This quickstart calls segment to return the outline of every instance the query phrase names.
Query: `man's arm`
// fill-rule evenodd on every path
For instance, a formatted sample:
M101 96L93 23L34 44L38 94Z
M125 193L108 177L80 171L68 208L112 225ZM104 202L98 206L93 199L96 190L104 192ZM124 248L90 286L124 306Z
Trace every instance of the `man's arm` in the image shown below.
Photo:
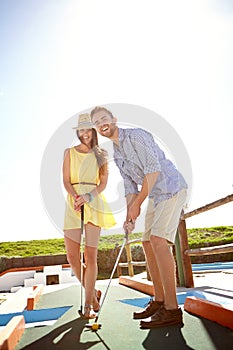
M143 180L143 182L141 190L136 197L131 203L129 206L127 215L127 219L130 220L135 221L140 214L140 212L141 206L144 201L151 191L154 185L157 180L159 173L160 172L153 172L155 173L146 174Z
M124 225L131 232L134 228L134 224L136 220L140 214L142 204L147 197L151 191L159 175L159 172L153 172L155 173L146 174L144 178L141 190L138 194L130 194L126 196L127 206L127 212L126 221Z

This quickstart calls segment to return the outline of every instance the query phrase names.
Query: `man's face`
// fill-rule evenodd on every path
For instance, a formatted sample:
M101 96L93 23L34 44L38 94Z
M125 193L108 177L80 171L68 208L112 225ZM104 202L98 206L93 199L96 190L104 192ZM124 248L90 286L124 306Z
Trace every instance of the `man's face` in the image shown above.
M112 138L116 129L116 118L112 118L106 111L99 111L95 113L92 118L92 121L96 129L100 135L105 137Z

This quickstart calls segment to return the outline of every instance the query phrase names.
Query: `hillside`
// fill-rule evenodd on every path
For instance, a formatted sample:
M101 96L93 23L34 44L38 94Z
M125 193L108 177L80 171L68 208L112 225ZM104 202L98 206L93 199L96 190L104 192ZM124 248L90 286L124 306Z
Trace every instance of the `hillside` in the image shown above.
M9 242L4 242L0 243L0 256L4 256L8 257L19 256L23 257L32 256L42 255L61 254L66 254L65 249L63 237L58 239L38 240L23 241ZM217 227L188 229L188 239L190 248L204 247L209 246L233 243L233 226L219 226ZM109 249L114 248L116 244L121 244L125 235L119 234L117 235L102 236L100 239L99 250L105 249ZM135 239L141 237L141 233L134 233L129 235L129 239Z

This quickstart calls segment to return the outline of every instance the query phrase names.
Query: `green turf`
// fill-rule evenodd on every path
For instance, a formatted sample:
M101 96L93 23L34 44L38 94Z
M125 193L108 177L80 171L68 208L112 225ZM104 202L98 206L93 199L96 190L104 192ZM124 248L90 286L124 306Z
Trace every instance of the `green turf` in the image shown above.
M80 288L77 284L41 296L37 308L65 306L72 305L73 307L65 314L52 326L47 326L36 328L27 328L16 349L44 350L59 349L69 350L86 349L101 350L99 349L125 350L130 349L134 350L141 349L165 350L167 349L178 350L189 349L212 350L217 349L232 350L232 331L208 320L200 319L184 312L184 327L182 328L175 326L149 330L141 330L139 327L139 321L132 319L132 312L138 309L133 306L121 302L121 300L145 297L145 294L139 292L120 285L114 285L110 287L107 297L101 312L100 317L98 322L102 324L102 328L97 332L92 332L85 327L86 321L81 319L77 313L80 305ZM104 292L106 286L102 284L98 287Z

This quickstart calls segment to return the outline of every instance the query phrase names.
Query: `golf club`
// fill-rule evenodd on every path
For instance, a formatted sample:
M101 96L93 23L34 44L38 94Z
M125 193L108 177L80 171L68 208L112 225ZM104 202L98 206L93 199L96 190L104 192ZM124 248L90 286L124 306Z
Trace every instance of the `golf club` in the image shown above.
M93 324L86 324L85 327L95 332L99 329L101 329L102 325L98 323L98 321L103 305L105 300L111 283L116 269L125 246L128 241L128 232L126 229L123 243L119 252L110 277L105 293L104 293L100 307L100 308L96 317Z
M81 274L80 279L81 284L80 293L80 307L79 312L78 310L80 316L83 316L83 286L84 268L84 241L83 237L84 225L84 205L82 205L81 208L81 231L80 248L80 254L81 270L80 268Z

